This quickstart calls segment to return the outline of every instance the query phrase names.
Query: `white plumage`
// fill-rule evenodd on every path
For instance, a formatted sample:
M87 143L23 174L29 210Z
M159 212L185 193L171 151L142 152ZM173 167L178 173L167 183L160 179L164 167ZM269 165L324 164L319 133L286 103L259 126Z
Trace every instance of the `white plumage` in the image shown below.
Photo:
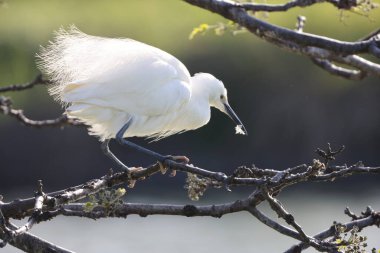
M106 38L91 36L81 32L76 27L72 27L67 31L61 29L56 33L54 41L44 48L38 56L38 64L41 71L51 79L53 84L49 89L50 94L65 106L67 115L76 118L90 126L90 134L96 135L102 140L114 138L117 132L131 119L131 123L123 137L140 136L159 139L180 132L198 128L206 124L210 118L210 105L228 114L236 121L236 116L228 105L227 98L227 92L222 82L209 74L201 73L191 77L185 66L173 56L157 48L130 39ZM237 124L242 125L239 120Z

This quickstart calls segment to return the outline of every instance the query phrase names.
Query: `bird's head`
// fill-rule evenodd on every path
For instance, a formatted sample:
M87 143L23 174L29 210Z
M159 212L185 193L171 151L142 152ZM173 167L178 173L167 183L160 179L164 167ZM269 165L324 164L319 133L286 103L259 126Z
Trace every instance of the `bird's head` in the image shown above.
M224 86L223 82L219 80L212 75L207 73L198 73L193 77L197 79L198 83L201 83L203 91L207 93L210 106L214 107L218 109L222 112L228 115L237 125L236 132L247 136L247 132L244 126L236 114L228 103L227 90Z

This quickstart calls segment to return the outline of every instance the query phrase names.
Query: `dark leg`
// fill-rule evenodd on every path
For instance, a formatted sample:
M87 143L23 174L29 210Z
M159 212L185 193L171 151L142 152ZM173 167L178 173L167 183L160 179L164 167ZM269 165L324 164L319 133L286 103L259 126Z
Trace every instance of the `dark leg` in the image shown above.
M116 135L116 140L117 140L119 144L127 146L136 150L140 152L144 153L153 157L158 161L163 162L167 159L171 157L167 156L164 156L160 154L140 146L127 140L123 138L124 134L125 133L132 122L132 118L128 120L128 121L119 131Z
M166 171L163 164L164 164L165 160L169 159L182 162L187 163L189 162L188 158L187 158L183 156L165 156L145 148L126 140L123 138L124 134L125 133L132 122L132 119L129 119L127 123L122 127L116 135L116 140L117 140L119 144L124 145L146 154L153 157L159 162L161 169L161 171ZM124 164L110 151L109 146L110 139L106 139L102 144L101 147L105 155L107 156L116 163L118 167L129 172L131 172L131 168L129 168Z
M101 145L101 148L104 154L110 158L110 159L114 161L119 168L126 171L129 171L129 168L124 164L110 151L109 146L110 139L106 139Z

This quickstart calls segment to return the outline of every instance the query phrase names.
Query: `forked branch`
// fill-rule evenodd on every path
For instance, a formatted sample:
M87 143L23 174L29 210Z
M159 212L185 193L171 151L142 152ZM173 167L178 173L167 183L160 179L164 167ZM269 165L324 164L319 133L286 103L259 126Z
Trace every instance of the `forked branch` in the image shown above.
M369 75L374 75L380 78L380 66L379 64L359 56L357 54L365 54L374 56L379 58L380 54L380 43L379 32L377 31L362 39L354 42L342 41L335 39L304 32L300 29L293 30L275 25L269 23L258 18L248 11L260 12L261 11L271 12L286 11L291 8L298 7L304 7L323 2L329 2L339 9L349 10L360 5L359 1L329 0L325 1L303 0L296 0L283 4L272 5L270 4L240 3L232 1L218 0L183 0L191 4L218 14L236 23L245 28L253 34L277 46L302 55L310 57L313 62L330 73L345 78L353 80L361 79ZM338 66L334 63L344 64L349 68ZM377 7L373 2L369 9Z

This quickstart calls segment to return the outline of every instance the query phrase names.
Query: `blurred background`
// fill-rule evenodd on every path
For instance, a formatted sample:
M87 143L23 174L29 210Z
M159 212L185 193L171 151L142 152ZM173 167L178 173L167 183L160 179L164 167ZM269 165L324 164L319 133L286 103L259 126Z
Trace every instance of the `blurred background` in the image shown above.
M284 51L261 40L247 32L234 36L229 33L217 37L212 30L189 41L191 30L204 22L211 25L227 21L219 16L177 0L115 1L82 0L50 1L4 0L0 6L0 86L31 81L38 73L34 59L41 45L46 45L55 30L73 24L88 34L113 37L129 37L160 48L174 55L186 65L191 73L208 72L221 79L229 90L230 103L248 130L249 136L234 135L234 124L219 111L213 110L211 122L202 128L152 143L142 139L132 139L137 143L163 154L187 155L195 165L206 169L230 173L239 166L254 164L261 168L283 169L312 161L316 148L325 148L328 141L336 148L344 144L347 148L337 159L336 164L349 164L362 161L369 166L380 165L380 78L370 77L362 81L349 81L333 76L313 65L309 59ZM35 227L32 232L60 245L79 252L211 252L280 252L292 245L293 241L268 229L247 214L231 214L219 220L212 218L154 217L142 218L131 216L127 220L109 219L95 222L82 219L62 217ZM37 180L42 178L46 193L72 186L103 175L114 165L101 153L99 140L88 135L85 129L71 127L38 129L25 127L12 118L0 115L0 156L1 162L0 191L5 201L32 196ZM343 213L344 207L349 206L357 213L369 205L380 211L379 192L380 176L368 175L337 180L333 183L300 184L284 191L280 198L309 234L314 234L329 227L334 220L348 222ZM295 8L285 13L257 15L269 22L293 29L298 15L304 15L307 19L304 31L351 41L357 40L380 27L380 10L374 10L368 17L350 12L338 11L328 4L319 4L306 9ZM128 190L126 201L157 203L191 203L184 188L185 176L179 173L176 178L157 175L137 184L135 188ZM47 93L46 87L38 86L30 90L1 94L13 98L14 108L23 108L27 116L34 119L47 119L59 117L63 110ZM253 188L235 189L230 193L223 190L209 190L199 204L220 203L246 197ZM110 148L129 166L145 166L154 162L150 158L112 143ZM380 247L379 231L373 228L365 231L369 238L369 247ZM8 246L1 252L20 252Z

